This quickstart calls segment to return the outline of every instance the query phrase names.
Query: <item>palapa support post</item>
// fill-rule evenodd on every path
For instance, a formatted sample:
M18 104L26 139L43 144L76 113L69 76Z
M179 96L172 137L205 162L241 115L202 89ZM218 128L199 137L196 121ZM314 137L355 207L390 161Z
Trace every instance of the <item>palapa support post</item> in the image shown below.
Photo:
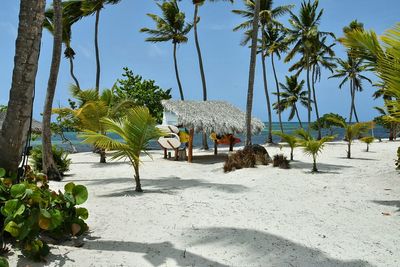
M164 148L164 159L167 159L167 150L168 149Z
M218 144L217 140L214 140L214 155L217 155L218 153Z
M233 151L234 139L233 135L230 135L229 140L229 151Z
M191 163L193 159L193 144L194 130L192 127L189 131L189 135L188 150L188 162Z

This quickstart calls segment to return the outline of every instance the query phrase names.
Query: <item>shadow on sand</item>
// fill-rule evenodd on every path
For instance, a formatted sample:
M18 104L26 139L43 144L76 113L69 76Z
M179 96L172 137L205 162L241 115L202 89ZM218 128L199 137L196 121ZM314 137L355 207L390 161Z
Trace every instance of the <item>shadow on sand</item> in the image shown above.
M391 206L395 207L397 208L396 212L400 212L400 200L373 200L372 202L380 205Z
M132 189L126 190L127 189L112 192L104 195L100 195L100 197L109 197L132 196L138 196L149 193L174 194L175 191L180 190L184 190L188 188L206 188L212 190L216 190L229 193L239 193L244 191L248 189L247 187L239 184L231 184L211 183L204 180L198 179L184 179L174 176L162 178L156 179L141 179L142 187L144 191L143 193L139 193L134 191L134 186L132 186ZM109 180L109 184L115 179L103 179L98 182L107 183L102 180ZM132 178L129 178L130 181L134 182ZM126 178L116 178L119 179L128 179Z
M339 174L341 173L337 171L339 171L346 168L352 168L352 166L342 165L333 164L319 163L317 162L318 173L324 173ZM293 161L290 162L290 167L294 169L300 169L311 170L313 165L311 162Z
M308 247L276 235L270 234L266 232L249 229L220 227L214 227L210 228L203 228L195 230L191 230L190 235L195 238L190 244L194 246L205 245L212 245L217 248L223 248L228 255L230 253L234 261L245 262L249 266L258 266L261 264L266 264L263 266L276 266L333 267L373 267L368 262L360 260L354 260L348 261L336 259L330 257L322 251L317 249Z

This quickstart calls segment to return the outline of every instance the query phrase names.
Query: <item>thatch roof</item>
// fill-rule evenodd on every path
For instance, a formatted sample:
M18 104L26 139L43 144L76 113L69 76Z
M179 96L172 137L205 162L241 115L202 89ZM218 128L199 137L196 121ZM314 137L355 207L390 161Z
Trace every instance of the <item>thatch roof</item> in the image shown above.
M32 125L32 131L36 133L41 133L42 129L42 123L34 119L33 118ZM1 129L6 116L6 112L0 112L0 129Z
M194 128L195 132L200 132L204 130L207 132L214 132L218 134L226 134L230 133L234 134L239 133L244 133L246 129L245 124L245 113L239 109L225 101L191 101L169 100L164 100L162 103L165 111L174 113L177 117L178 124L188 128ZM258 119L252 117L252 132L255 134L261 132L264 128L264 124Z

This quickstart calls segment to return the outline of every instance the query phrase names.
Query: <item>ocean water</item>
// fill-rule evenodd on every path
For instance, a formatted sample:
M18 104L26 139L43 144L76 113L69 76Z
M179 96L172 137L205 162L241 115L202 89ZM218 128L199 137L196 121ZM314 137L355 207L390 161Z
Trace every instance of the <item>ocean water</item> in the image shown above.
M79 152L85 152L92 151L92 147L90 145L82 143L82 139L79 138L78 133L74 132L64 132L65 136L70 140L77 150ZM376 127L369 134L374 136L377 138L388 138L389 134L387 130L377 124ZM266 140L267 136L267 127L261 133L252 137L252 142L255 144L264 144ZM293 122L283 122L284 133L291 133L299 128L299 123ZM52 143L67 150L71 151L70 145L66 143L62 143L61 137L57 136L52 136ZM333 129L333 134L337 135L336 140L342 140L344 135L343 133L343 129L339 128ZM194 147L201 147L202 141L201 134L195 134L194 139ZM279 123L275 122L272 125L273 131L280 131ZM156 141L151 143L151 149L160 149L160 147ZM36 140L31 142L32 146L36 146L41 145L41 139ZM279 142L280 138L277 136L273 136L273 142ZM322 135L329 135L331 132L324 130L326 131L322 131ZM244 135L237 135L237 137L244 141ZM213 142L209 139L209 145L211 149L213 146ZM307 123L302 123L304 128L307 129ZM316 137L316 132L311 133ZM118 136L114 135L114 138L118 139ZM243 145L243 142L239 144L239 145Z

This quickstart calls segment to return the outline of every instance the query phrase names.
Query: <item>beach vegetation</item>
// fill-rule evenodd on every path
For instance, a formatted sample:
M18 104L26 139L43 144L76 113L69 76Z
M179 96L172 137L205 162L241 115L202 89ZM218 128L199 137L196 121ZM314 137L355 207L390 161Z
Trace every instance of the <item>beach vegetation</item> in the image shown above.
M65 150L60 147L53 145L52 148L52 153L54 161L54 162L59 173L63 176L69 169L71 163L71 159L68 158L68 154ZM30 152L30 161L31 165L35 171L40 172L44 171L43 170L42 159L43 155L41 146L35 146Z
M326 129L329 131L329 135L333 135L334 133L334 129L338 127L341 127L341 123L334 122L338 120L345 123L346 119L340 115L335 113L327 113L322 116L317 120L311 124L311 129L317 131L319 130L317 129L323 130L321 129ZM334 118L337 120L333 121L328 118Z
M369 152L369 148L370 144L374 142L375 138L372 136L367 136L360 138L360 142L361 141L367 145L366 152Z
M322 153L325 143L334 140L335 136L329 136L321 137L321 139L317 140L316 139L312 137L312 135L303 129L299 128L296 132L296 134L300 137L299 146L303 147L303 150L306 155L310 155L313 159L312 172L318 172L317 163L317 158L320 153Z
M140 160L140 154L143 153L150 157L149 149L150 141L158 138L164 134L156 126L156 119L152 117L148 108L139 106L131 109L121 118L110 118L104 117L99 120L104 133L112 133L118 135L120 139L114 139L106 134L99 133L98 131L86 130L81 136L84 140L83 142L91 144L99 148L112 151L111 160L127 158L131 164L134 170L134 175L136 186L135 191L139 192L143 191L141 186L139 169L141 161Z
M64 186L64 192L58 191L52 191L49 187L46 175L35 173L27 165L24 177L18 183L14 183L15 177L6 175L6 169L0 169L0 188L1 210L0 214L2 225L1 238L2 242L7 242L19 248L25 256L38 261L42 261L48 254L50 249L46 241L48 240L61 241L81 235L87 231L88 227L85 221L88 217L88 209L78 206L85 203L88 197L88 190L82 185L76 185L73 183L69 183Z
M289 169L290 167L290 163L288 159L287 161L287 157L282 154L277 154L273 156L273 167L278 167L282 169Z
M290 148L290 160L293 161L293 156L294 148L298 146L299 142L298 137L292 134L288 134L277 131L276 131L272 134L279 136L282 140L283 141L287 143Z

